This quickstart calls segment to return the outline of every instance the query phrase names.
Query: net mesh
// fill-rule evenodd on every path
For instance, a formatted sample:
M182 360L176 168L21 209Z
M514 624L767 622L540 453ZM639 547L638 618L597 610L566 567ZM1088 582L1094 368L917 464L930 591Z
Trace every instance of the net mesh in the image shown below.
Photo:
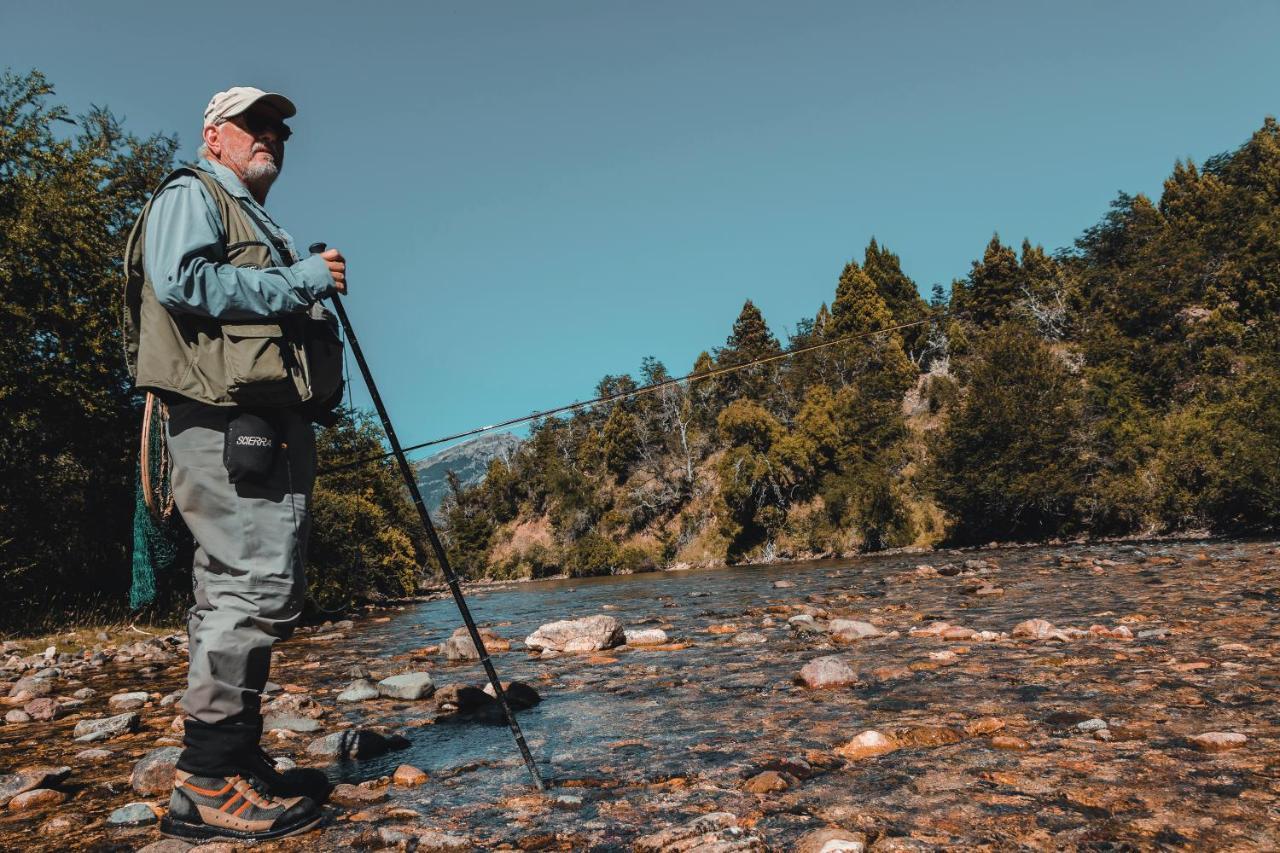
M137 610L153 603L157 596L156 573L171 568L177 559L181 537L181 519L174 509L169 472L169 461L164 433L165 413L163 404L148 394L143 420L141 442L135 481L135 502L133 524L132 580L129 596L131 609Z

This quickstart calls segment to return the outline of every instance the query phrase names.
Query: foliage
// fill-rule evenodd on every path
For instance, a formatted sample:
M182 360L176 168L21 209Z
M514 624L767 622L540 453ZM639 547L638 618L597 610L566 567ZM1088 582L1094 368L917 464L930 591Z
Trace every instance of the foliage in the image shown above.
M318 477L312 499L312 521L307 558L308 579L312 601L324 610L350 603L411 595L418 589L427 552L416 514L393 460L383 461ZM320 470L384 453L383 432L369 414L345 408L336 424L317 431L317 457Z
M0 514L6 519L0 537L0 579L7 596L1 623L15 627L29 615L101 601L123 600L129 581L130 518L141 409L130 395L118 325L120 306L120 256L127 231L149 192L171 167L177 140L159 136L143 139L124 133L111 113L97 108L74 119L52 102L53 88L39 72L0 76L0 421Z

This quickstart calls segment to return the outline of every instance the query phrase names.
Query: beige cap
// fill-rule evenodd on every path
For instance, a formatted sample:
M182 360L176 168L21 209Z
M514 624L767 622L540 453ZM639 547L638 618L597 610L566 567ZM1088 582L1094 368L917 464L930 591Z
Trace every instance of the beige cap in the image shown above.
M277 93L269 93L254 87L233 87L225 91L219 92L212 97L204 113L204 125L208 126L241 114L260 101L266 102L278 111L283 119L294 116L297 111L295 105L286 97Z

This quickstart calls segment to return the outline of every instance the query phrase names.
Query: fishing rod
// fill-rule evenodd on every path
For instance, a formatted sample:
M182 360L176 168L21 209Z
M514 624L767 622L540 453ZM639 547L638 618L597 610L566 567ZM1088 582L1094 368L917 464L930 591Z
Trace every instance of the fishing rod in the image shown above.
M339 295L335 292L331 297L333 305L369 393L373 401L392 451L389 455L394 456L435 555L497 699L504 712L512 734L536 788L540 791L546 790L546 785L539 772L464 597L457 576L454 572L425 505L417 483L396 435L393 426ZM327 247L325 243L312 243L309 248L312 254L323 253Z
M404 447L402 452L409 452L572 411L592 406L640 396L670 387L732 373L751 367L797 356L827 347L927 324L946 318L963 317L967 312L944 312L924 319L887 327L870 332L852 334L828 341L823 341L778 354L760 357L741 363L704 371L695 371L680 377L664 380L623 392L617 392L540 411ZM397 453L393 451L366 457L317 471L318 477L342 472L385 460Z

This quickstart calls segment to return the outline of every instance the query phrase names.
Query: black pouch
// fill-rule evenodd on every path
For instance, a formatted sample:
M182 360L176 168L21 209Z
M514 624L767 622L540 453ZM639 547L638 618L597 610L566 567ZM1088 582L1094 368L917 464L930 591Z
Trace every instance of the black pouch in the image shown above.
M229 419L225 435L224 450L224 462L231 483L250 482L261 482L269 476L274 466L276 453L280 445L277 428L267 418L249 411L241 411Z

